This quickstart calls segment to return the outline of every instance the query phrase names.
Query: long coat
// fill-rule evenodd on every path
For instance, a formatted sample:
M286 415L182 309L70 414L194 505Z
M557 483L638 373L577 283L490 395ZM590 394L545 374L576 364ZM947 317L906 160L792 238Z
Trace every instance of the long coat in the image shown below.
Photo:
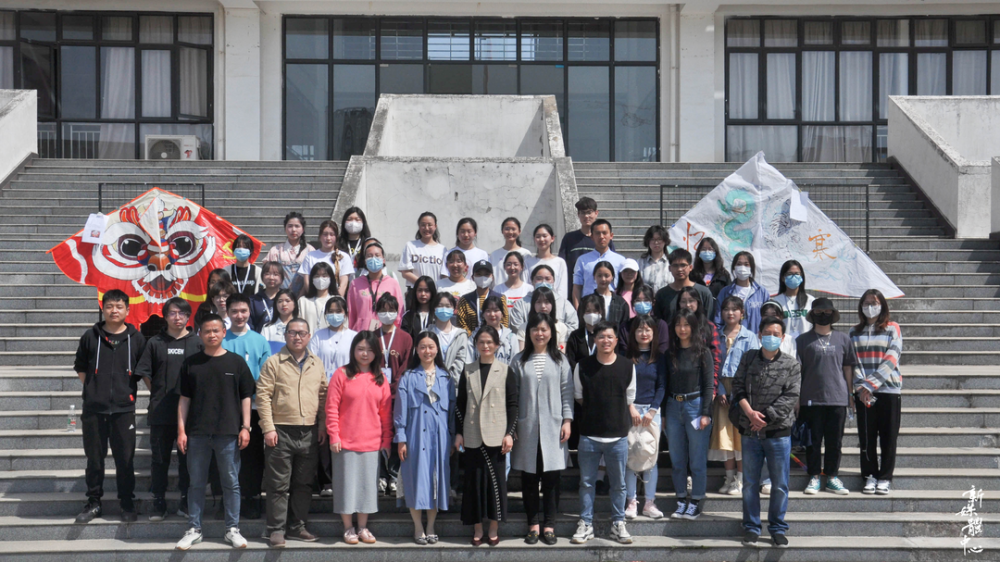
M535 474L567 468L568 443L560 443L560 432L563 420L573 418L574 383L568 360L563 356L558 364L547 354L541 380L537 380L531 357L522 368L521 355L532 351L527 350L514 357L510 364L519 378L519 407L516 431L517 438L511 453L511 468ZM536 467L537 453L540 442L541 444L543 467Z
M450 475L449 459L451 436L450 422L454 407L454 389L449 373L437 367L436 378L432 390L439 397L435 403L431 402L425 380L426 374L421 366L405 372L400 381L394 408L395 442L407 444L407 459L401 463L399 475L402 481L406 507L413 509L432 509L447 510Z

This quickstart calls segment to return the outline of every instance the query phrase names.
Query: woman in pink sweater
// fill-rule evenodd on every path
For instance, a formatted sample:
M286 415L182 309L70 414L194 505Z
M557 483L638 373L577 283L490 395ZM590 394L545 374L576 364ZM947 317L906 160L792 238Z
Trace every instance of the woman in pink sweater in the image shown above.
M376 304L380 296L386 292L397 298L398 306L397 316L394 321L394 326L399 327L405 311L403 305L404 299L398 282L385 270L384 251L379 243L375 242L366 246L364 251L365 267L368 275L360 276L352 281L347 294L347 298L350 324L349 328L359 332L365 330L375 330L381 326L376 314Z
M352 340L349 364L334 371L329 383L326 406L326 422L332 456L334 512L341 514L345 530L343 539L349 544L365 543L372 544L377 540L367 528L368 514L377 512L379 454L388 454L392 436L392 412L390 386L379 367L383 362L381 346L373 331L361 331ZM353 525L352 516L357 513L357 531Z

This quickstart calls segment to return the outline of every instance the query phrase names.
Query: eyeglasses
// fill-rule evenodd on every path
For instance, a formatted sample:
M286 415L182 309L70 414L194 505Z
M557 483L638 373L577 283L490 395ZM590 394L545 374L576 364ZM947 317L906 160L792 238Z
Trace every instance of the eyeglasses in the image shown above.
M306 331L286 331L285 334L287 337L296 338L305 338L309 336L310 332Z
M167 315L168 318L185 318L191 316L187 313L186 313L179 311L176 310L168 312Z

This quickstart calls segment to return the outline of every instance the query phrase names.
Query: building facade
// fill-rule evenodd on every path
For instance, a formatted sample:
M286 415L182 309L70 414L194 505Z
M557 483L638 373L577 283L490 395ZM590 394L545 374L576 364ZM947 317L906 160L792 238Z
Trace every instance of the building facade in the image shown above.
M194 135L200 140L200 158L236 160L343 160L362 152L378 95L385 93L556 95L568 154L578 161L743 161L762 149L771 161L879 161L885 158L887 95L1000 95L1000 2L824 2L687 3L549 0L541 3L450 1L446 2L182 0L168 4L150 1L70 0L0 0L0 87L38 90L40 156L70 158L144 158L147 135Z

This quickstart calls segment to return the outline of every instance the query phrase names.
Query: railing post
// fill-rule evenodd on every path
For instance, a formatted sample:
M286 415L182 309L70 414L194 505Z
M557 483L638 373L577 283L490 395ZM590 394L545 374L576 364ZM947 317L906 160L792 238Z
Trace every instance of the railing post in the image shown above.
M103 214L103 198L102 196L104 184L99 182L98 191L98 212Z
M664 209L664 188L667 187L663 184L660 185L659 210L659 219L658 224L663 225Z

